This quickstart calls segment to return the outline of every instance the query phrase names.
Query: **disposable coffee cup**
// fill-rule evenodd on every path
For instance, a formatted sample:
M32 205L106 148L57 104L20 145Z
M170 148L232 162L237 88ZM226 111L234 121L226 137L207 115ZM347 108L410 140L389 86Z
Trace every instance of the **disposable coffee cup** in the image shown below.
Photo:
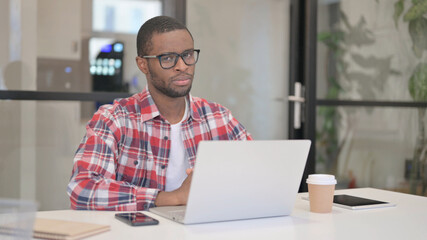
M306 181L308 185L310 208L310 212L321 213L328 213L332 211L333 198L334 194L335 186L337 182L334 175L320 174L313 174L308 177Z

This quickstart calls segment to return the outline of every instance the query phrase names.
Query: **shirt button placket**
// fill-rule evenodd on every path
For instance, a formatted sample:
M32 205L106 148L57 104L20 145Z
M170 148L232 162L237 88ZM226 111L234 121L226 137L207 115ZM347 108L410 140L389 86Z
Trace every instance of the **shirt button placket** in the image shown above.
M162 166L161 164L161 168L164 172L166 168L166 166L164 163ZM169 140L169 137L168 136L164 136L163 138L165 141Z

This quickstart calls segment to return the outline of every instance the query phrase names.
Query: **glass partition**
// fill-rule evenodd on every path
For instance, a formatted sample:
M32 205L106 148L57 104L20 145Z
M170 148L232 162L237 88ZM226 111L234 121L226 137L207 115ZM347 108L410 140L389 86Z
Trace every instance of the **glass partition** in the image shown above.
M0 59L0 90L25 90L59 92L86 92L101 91L134 93L140 91L145 84L145 77L138 69L135 63L136 49L136 34L142 24L151 17L162 15L163 1L159 0L125 0L56 1L40 0L35 2L30 0L16 1L12 0L0 2L0 50L1 54ZM35 8L25 8L30 2Z
M120 33L137 34L142 22L144 22L149 19L162 14L162 4L161 0L148 0L143 1L137 0L93 0L93 18L92 25L93 31L100 32L113 32Z
M407 101L418 101L426 99L418 99L411 94L411 83L420 84L417 76L427 71L427 57L425 53L427 38L427 25L424 17L416 18L409 20L413 11L417 6L411 1L392 0L388 1L373 1L369 0L355 1L348 0L336 1L320 0L318 7L318 44L317 73L318 88L317 94L318 98L358 100Z
M0 113L2 117L0 127L1 132L0 139L0 150L2 154L0 158L0 198L18 198L36 200L39 204L39 210L69 209L69 203L66 189L71 173L74 154L85 132L85 127L87 120L80 117L80 102L50 101L20 101L0 100Z
M316 172L323 172L335 174L338 179L338 188L371 187L425 195L425 183L427 176L425 171L427 164L426 158L419 153L425 151L425 139L424 132L425 124L424 117L425 109L409 108L365 107L324 107L318 107L317 132L317 153Z
M426 9L421 6L418 1L372 1L368 0L356 1L347 0L337 1L320 0L318 6L317 87L317 99L330 100L328 105L318 105L317 114L317 136L316 171L336 174L339 179L339 187L374 187L399 191L415 194L426 195L427 173L425 130L425 107L410 106L412 102L424 103L427 99L427 53L427 38ZM352 100L359 101L352 107L341 106L344 100ZM405 104L409 107L391 107L393 103ZM357 104L364 105L367 101L373 107L357 107Z

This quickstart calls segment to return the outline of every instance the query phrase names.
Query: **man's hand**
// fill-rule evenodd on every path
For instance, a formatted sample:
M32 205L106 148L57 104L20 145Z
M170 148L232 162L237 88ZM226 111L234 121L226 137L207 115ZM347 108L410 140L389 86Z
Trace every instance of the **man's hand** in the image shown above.
M186 172L188 175L187 177L179 188L173 191L169 192L159 192L155 201L155 205L158 206L168 206L185 205L187 204L188 196L190 188L192 178L193 170L191 169L187 169Z

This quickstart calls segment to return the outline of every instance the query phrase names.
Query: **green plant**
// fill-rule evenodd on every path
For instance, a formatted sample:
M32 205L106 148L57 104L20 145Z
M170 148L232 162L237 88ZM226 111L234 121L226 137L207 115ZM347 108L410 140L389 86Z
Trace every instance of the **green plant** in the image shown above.
M420 62L418 64L409 80L408 87L411 96L414 100L419 101L427 101L427 63ZM426 40L427 42L427 37Z
M337 127L340 117L338 110L334 107L319 107L317 114L322 118L323 122L320 128L316 133L317 144L319 145L317 152L317 162L324 164L329 173L335 174L337 167L337 163L340 147L339 147ZM341 56L343 52L339 43L343 41L344 33L341 31L337 30L330 32L323 32L318 34L318 40L327 46L330 58L334 60L343 58ZM326 99L337 99L342 89L333 73L328 73L327 90ZM340 67L341 60L335 63Z

